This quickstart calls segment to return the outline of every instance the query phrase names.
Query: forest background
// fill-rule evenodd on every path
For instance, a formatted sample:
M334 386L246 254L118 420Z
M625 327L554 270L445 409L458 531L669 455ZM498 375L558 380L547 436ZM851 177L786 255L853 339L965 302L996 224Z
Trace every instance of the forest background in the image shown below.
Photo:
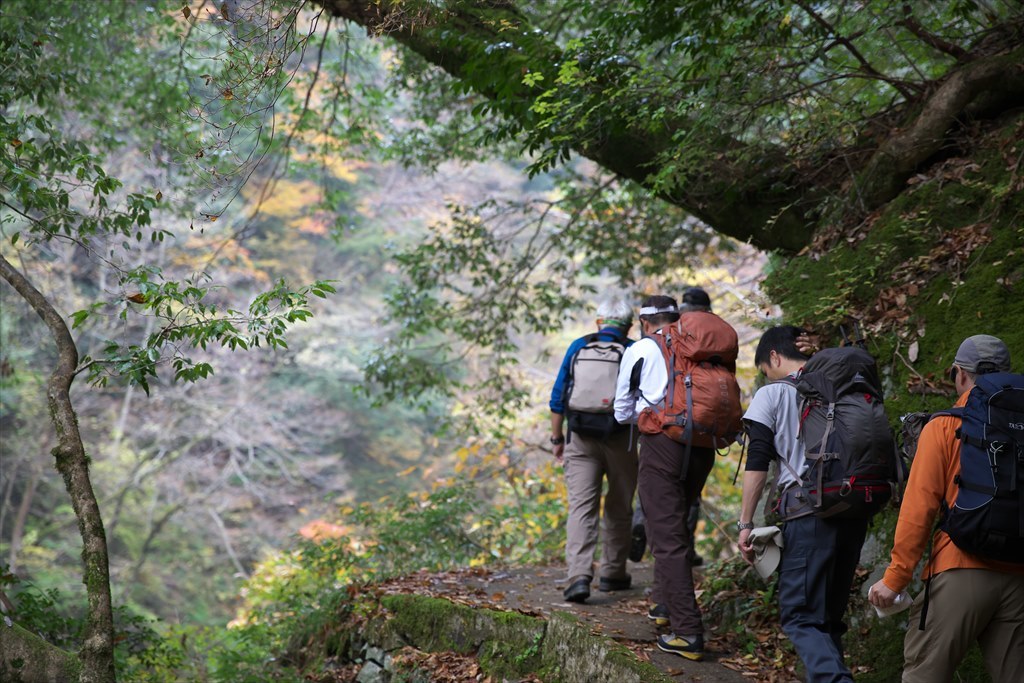
M432 3L50 3L8 2L3 5L3 256L70 322L81 358L72 394L109 545L114 604L119 605L120 667L136 672L244 671L232 641L255 638L251 666L289 639L284 623L314 614L332 587L425 567L559 559L565 495L545 445L546 394L565 345L592 324L592 303L607 286L640 295L703 284L745 339L744 384L753 387L749 346L768 315L815 326L829 335L856 319L884 367L895 409L939 405L950 399L940 372L955 347L952 332L996 332L1021 349L1021 243L1019 69L999 82L1006 97L988 102L932 151L901 169L902 180L859 186L859 211L847 212L843 163L878 179L890 170L868 154L906 109L925 108L945 69L999 52L1021 28L1013 3L958 3L914 17L894 3L876 3L865 25L910 33L904 68L876 42L864 58L836 27L855 20L837 2L828 21L801 3L761 6L748 22L722 22L719 3L606 4L541 3L519 16L511 3L478 3L498 15L464 15L475 3L453 3L445 18L473 48L456 55L450 33L431 41ZM0 543L6 588L52 643L78 649L86 600L76 513L47 452L59 445L45 395L56 352L31 303L6 282L0 286ZM864 73L871 62L890 72L813 96L791 91L780 106L738 49L766 24L833 39L809 72L844 52L829 68ZM723 562L733 553L720 524L735 518L734 460L722 459L706 498L701 552ZM725 96L738 94L770 109L761 120L733 120ZM952 56L920 20L977 49L975 59ZM778 139L796 150L790 177L770 165ZM691 52L685 34L697 25L720 51ZM534 36L552 34L574 61L557 61ZM745 126L742 148L710 134L720 126ZM157 618L156 628L171 637L155 651L143 619ZM672 66L687 92L653 72ZM668 126L683 111L697 122L689 130ZM761 170L752 176L730 176L743 163ZM547 31L518 31L529 20ZM843 112L843 97L862 108Z

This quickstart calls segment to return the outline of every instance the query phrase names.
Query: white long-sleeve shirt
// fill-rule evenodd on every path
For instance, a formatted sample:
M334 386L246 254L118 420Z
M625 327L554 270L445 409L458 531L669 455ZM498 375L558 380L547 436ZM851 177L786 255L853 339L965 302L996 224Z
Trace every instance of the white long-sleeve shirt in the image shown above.
M644 338L625 349L618 373L614 406L615 419L622 424L635 423L640 413L645 407L661 402L665 396L668 380L668 373L665 359L657 342L649 338ZM640 378L639 391L634 394L629 391L630 380L633 368L637 361L643 362Z

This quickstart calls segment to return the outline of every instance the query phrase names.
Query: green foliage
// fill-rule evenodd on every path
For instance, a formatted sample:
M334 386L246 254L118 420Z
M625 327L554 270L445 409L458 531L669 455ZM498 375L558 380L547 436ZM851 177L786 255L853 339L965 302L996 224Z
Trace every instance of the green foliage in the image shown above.
M14 246L65 238L90 249L94 240L122 239L121 248L128 254L145 238L159 243L172 234L166 229L153 227L153 217L163 193L123 192L123 182L105 173L101 162L112 146L87 142L81 134L63 125L63 118L48 109L58 109L64 101L48 99L65 85L73 66L61 61L60 51L76 49L78 35L65 29L48 36L52 46L33 33L36 24L16 21L24 7L12 7L0 25L0 73L5 74L0 104L0 138L10 143L0 146L0 186L5 194L2 220ZM283 336L289 325L309 319L308 296L324 297L335 289L325 280L291 292L283 282L255 298L246 313L210 303L206 273L183 281L164 280L160 269L149 265L120 269L120 283L126 299L108 304L122 321L134 313L149 314L160 322L160 329L141 343L107 342L102 359L82 359L91 381L103 385L112 374L146 389L166 353L176 380L193 381L208 377L213 369L208 363L195 361L184 351L216 343L233 350L265 345L275 348L287 347ZM224 66L226 72L244 74L225 88L245 97L227 97L228 105L218 110L217 115L239 127L251 127L252 103L266 96L263 89L272 87L273 64L264 65L268 72L252 77L252 60L265 58L231 46L227 52L244 63L228 60ZM72 314L73 327L82 328L91 316L106 314L100 301ZM136 52L127 48L113 55L128 70L141 68ZM92 30L109 32L101 17L90 16ZM38 62L52 62L53 71L38 69ZM103 131L104 122L94 124ZM142 78L136 83L145 90Z
M121 679L135 683L172 683L183 680L201 680L213 683L262 683L266 681L297 683L305 679L285 667L269 666L275 659L270 653L274 641L269 630L262 626L248 626L235 629L212 629L200 627L168 627L134 614L123 606L115 610L115 658ZM0 574L0 585L17 604L17 623L61 649L73 651L80 647L86 622L79 613L67 613L63 605L65 601L56 589L42 591L32 584L25 584L3 570Z
M55 589L42 590L33 584L25 584L9 571L6 563L0 569L0 587L17 605L17 615L19 625L39 635L52 645L70 651L76 650L84 630L84 622L80 616L73 616L63 611L60 593Z

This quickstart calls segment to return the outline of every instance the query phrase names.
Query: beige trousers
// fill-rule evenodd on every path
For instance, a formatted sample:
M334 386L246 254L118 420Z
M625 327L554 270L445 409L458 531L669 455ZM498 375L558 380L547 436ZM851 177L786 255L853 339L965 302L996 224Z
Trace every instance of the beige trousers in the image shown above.
M925 630L919 629L924 592L917 596L910 611L908 631L905 640L905 666L902 679L903 683L944 683L953 680L954 672L974 642L978 642L987 668L994 683L1018 683L1024 680L1024 575L1004 573L983 569L952 569L940 573L931 580L930 592Z
M602 552L599 577L618 579L627 577L626 565L631 541L632 504L637 480L637 458L635 446L630 449L628 429L605 439L584 436L573 432L564 450L563 463L568 496L568 510L566 556L569 578L577 576L593 576L593 562L598 539L598 524L600 519ZM605 478L608 486L601 515L601 498Z

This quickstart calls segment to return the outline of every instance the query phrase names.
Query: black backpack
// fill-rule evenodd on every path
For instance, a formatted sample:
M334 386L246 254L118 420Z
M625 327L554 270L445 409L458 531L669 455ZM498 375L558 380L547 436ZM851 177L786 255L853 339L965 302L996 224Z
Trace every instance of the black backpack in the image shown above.
M600 332L585 336L586 342L574 355L570 363L565 393L565 407L570 431L587 436L606 438L612 434L628 428L614 420L614 401L618 371L625 346L622 342L601 338Z
M1024 563L1024 375L1007 373L978 374L965 406L938 413L960 417L962 421L957 433L961 443L960 456L960 473L956 478L958 493L953 505L945 511L940 526L962 550L981 557L1013 563Z
M892 433L884 409L881 387L874 358L864 349L855 346L826 349L818 352L805 365L796 385L800 400L800 430L798 438L804 444L807 466L802 478L803 497L818 517L870 517L898 493L901 474Z

